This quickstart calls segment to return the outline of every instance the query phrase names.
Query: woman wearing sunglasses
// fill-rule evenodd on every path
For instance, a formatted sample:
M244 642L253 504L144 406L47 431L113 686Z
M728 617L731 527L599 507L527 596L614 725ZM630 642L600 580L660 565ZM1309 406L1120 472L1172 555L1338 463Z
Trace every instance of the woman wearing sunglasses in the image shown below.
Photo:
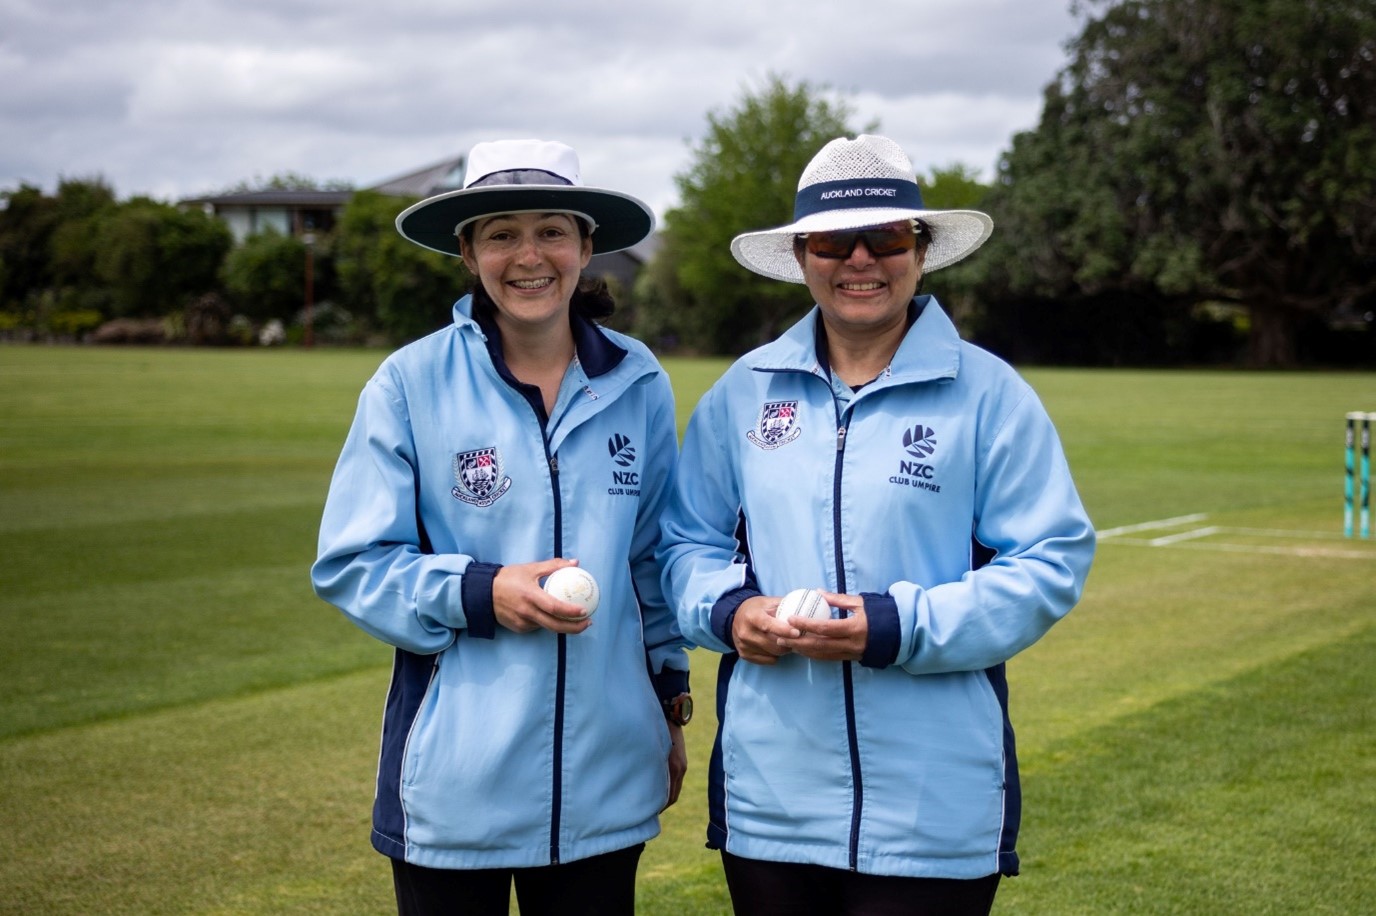
M737 236L731 248L739 263L764 276L807 285L818 306L778 339L742 357L699 402L686 433L674 496L663 518L665 581L685 637L723 655L718 680L719 729L709 777L708 846L720 849L736 913L988 913L1001 875L1014 875L1021 801L1004 663L1039 638L1078 601L1096 542L1052 423L1032 390L1008 365L961 339L934 296L917 294L924 274L970 255L989 235L993 224L983 212L926 210L908 158L887 137L865 136L828 143L803 172L791 225ZM782 595L799 588L817 588L832 609L831 619L775 618Z

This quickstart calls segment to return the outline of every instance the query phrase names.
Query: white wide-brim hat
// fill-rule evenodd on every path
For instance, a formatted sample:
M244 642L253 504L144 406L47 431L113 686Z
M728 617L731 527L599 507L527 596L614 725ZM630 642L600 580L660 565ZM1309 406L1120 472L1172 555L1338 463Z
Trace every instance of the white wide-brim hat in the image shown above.
M732 240L731 251L738 262L755 273L787 282L804 283L805 278L794 252L794 239L799 234L853 230L919 218L930 227L933 240L926 253L924 272L951 265L970 254L992 235L993 224L990 216L975 210L932 210L925 208L910 160L895 142L886 137L862 134L855 139L838 138L827 143L808 164L800 179L795 200L794 223L774 229L744 233Z
M465 225L478 219L499 214L560 212L580 216L591 225L594 255L626 249L648 237L655 223L651 208L633 196L605 189L582 186L577 152L561 142L536 140L504 140L477 143L467 157L464 188L421 200L398 215L395 223L401 235L414 243L446 255L459 256L458 234Z

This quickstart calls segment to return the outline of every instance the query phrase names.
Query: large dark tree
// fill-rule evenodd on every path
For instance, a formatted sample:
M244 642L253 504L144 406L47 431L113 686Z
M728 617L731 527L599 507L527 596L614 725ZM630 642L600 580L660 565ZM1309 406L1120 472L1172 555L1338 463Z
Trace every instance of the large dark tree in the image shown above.
M232 246L232 236L223 222L198 210L180 210L174 206L139 196L117 206L100 212L91 222L91 237L96 247L92 265L96 277L110 292L112 313L118 316L160 317L182 309L198 296L218 288L220 264Z
M791 222L796 185L805 166L828 140L855 134L848 126L849 106L804 82L791 86L781 77L771 77L759 92L749 93L729 112L708 114L708 134L695 150L689 169L676 177L681 204L666 214L663 244L652 273L672 272L674 282L663 284L642 310L653 326L639 326L648 339L675 338L692 349L716 353L737 353L771 338L810 307L812 301L805 288L759 277L737 264L729 251L730 240L739 233Z
M1114 294L1182 304L1212 301L1243 305L1249 316L1249 358L1256 365L1285 365L1294 362L1296 331L1305 321L1333 318L1358 308L1376 293L1376 9L1370 0L1085 0L1080 9L1089 13L1082 34L1070 44L1071 61L1047 92L1040 127L1017 137L1001 166L999 184L990 203L1000 227L988 255L1011 291L1029 297L1088 298Z
M417 339L452 321L452 305L472 284L472 279L460 259L425 250L400 236L394 222L397 214L410 202L370 191L361 191L353 196L335 230L334 255L342 306L355 316L379 328L395 343Z
M60 224L60 217L56 200L43 194L41 188L22 184L18 189L5 191L0 209L0 312L22 313L31 297L50 286L52 281L52 267L49 246L53 234Z

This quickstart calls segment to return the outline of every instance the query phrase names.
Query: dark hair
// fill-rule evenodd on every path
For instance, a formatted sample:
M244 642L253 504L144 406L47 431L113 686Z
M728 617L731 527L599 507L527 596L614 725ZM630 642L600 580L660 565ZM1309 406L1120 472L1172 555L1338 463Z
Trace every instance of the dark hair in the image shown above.
M599 277L582 275L570 300L570 308L572 312L590 321L608 318L615 312L616 304L605 280ZM473 297L475 315L480 314L490 318L495 316L496 306L478 278L475 274L470 291ZM471 249L473 244L473 235L476 219L461 230L462 241ZM589 238L591 234L584 219L568 213L578 226L580 240Z

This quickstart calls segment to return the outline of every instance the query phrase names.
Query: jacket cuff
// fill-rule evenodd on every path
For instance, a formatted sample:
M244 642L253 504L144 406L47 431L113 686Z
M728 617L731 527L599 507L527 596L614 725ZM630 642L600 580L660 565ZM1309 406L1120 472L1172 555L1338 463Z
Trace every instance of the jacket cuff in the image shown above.
M496 630L496 621L493 603L493 581L498 571L502 568L500 564L491 564L474 561L469 564L463 575L461 593L467 625L466 633L472 638L494 639Z
M897 657L901 636L896 601L890 594L862 593L864 608L868 623L868 634L866 646L860 660L862 666L870 668L884 668L894 663Z
M689 672L664 666L659 673L650 675L657 698L663 703L672 700L682 694L689 692Z
M732 625L735 613L744 601L761 594L757 589L751 586L743 586L726 593L714 605L711 612L710 626L714 635L735 651L734 641L732 637Z

